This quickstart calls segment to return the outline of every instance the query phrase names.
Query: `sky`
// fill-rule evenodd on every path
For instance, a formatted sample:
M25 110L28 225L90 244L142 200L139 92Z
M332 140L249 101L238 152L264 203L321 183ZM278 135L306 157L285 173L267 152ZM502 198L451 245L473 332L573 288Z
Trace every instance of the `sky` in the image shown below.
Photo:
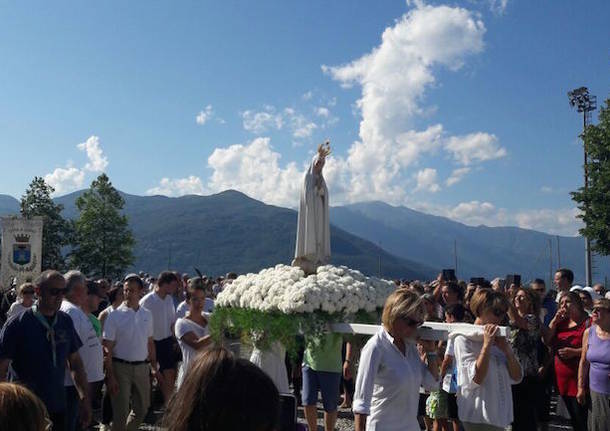
M333 205L376 200L444 216L473 225L512 225L572 236L578 229L577 211L568 193L582 185L582 117L568 105L567 90L586 85L601 105L610 95L610 2L599 0L583 2L535 2L510 0L420 1L215 1L0 2L0 152L3 163L0 192L20 198L33 176L43 176L60 195L87 187L96 176L105 171L117 189L139 195L211 194L234 188L264 202L285 207L296 207L303 174L318 145L329 138L333 150L324 170Z

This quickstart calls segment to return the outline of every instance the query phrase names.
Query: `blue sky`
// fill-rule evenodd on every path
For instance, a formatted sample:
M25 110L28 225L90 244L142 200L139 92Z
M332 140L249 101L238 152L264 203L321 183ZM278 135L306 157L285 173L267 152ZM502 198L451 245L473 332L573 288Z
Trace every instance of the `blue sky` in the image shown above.
M334 205L374 199L446 216L471 224L514 225L573 235L578 225L568 192L582 183L582 149L578 139L582 119L568 105L566 91L585 84L601 103L610 93L608 1L544 2L489 0L456 2L342 1L102 2L5 2L0 5L0 142L4 164L0 192L20 197L34 175L45 176L61 194L85 187L102 171L106 171L117 188L132 194L208 194L234 187L266 202L286 206L295 206L302 172L317 144L330 137L334 150L325 171Z

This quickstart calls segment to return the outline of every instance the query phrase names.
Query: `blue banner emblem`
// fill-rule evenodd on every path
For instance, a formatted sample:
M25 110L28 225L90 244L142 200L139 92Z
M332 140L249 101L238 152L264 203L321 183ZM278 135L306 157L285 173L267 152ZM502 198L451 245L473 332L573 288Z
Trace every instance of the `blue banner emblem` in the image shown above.
M31 251L30 244L13 244L13 263L19 265L26 265L30 263L31 259Z

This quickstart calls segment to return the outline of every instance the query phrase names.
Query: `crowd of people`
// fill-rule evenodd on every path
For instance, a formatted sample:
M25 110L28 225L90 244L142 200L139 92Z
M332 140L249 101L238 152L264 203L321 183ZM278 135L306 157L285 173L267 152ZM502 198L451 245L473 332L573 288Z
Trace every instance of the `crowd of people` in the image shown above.
M490 281L474 277L469 283L458 281L452 271L443 271L434 282L396 281L396 290L388 297L380 318L380 329L374 336L345 339L340 333L295 334L302 346L296 356L286 355L287 374L296 402L302 404L309 430L317 430L318 400L321 395L325 431L334 430L339 407L353 409L355 431L431 430L547 430L549 423L552 396L558 395L558 409L564 409L574 431L607 431L610 420L610 297L601 283L592 287L577 287L571 270L563 268L556 272L552 289L539 278L524 286L516 274ZM136 431L150 410L152 386L162 394L164 415L159 425L171 431L202 430L282 430L281 408L287 385L278 386L277 379L212 340L208 323L214 308L214 298L237 274L214 278L165 271L154 278L145 273L127 275L120 281L87 279L80 271L59 272L47 269L36 281L24 284L4 293L0 309L0 430L83 430L97 423L104 429ZM457 323L446 341L422 340L416 336L423 322ZM469 324L479 325L480 332L467 331Z

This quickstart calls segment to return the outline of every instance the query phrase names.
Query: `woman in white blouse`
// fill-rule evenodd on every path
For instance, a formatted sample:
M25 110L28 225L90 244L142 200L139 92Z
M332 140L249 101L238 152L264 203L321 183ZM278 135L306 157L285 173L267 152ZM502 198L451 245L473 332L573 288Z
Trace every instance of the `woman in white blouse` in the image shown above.
M421 299L414 293L404 287L393 292L386 301L382 316L383 327L366 344L362 350L356 383L353 405L356 431L420 431L417 416L420 386L430 390L438 388L438 364L434 342L420 341L425 350L425 358L420 357L415 341L418 326L422 325L425 312L425 308Z
M506 321L509 304L507 297L502 293L487 289L479 289L471 299L470 308L476 319L475 324L485 325L483 339L466 338L462 335L455 336L454 349L457 368L457 381L458 387L457 400L459 416L466 431L502 431L513 422L513 409L511 385L519 383L522 378L522 368L505 337L496 337L498 325Z
M194 283L189 283L186 294L187 301L189 309L185 317L177 319L175 326L175 334L182 352L183 359L178 374L177 383L177 387L180 387L191 366L191 363L198 351L210 345L212 341L209 334L208 323L209 314L203 312L206 297L206 293L202 284Z

